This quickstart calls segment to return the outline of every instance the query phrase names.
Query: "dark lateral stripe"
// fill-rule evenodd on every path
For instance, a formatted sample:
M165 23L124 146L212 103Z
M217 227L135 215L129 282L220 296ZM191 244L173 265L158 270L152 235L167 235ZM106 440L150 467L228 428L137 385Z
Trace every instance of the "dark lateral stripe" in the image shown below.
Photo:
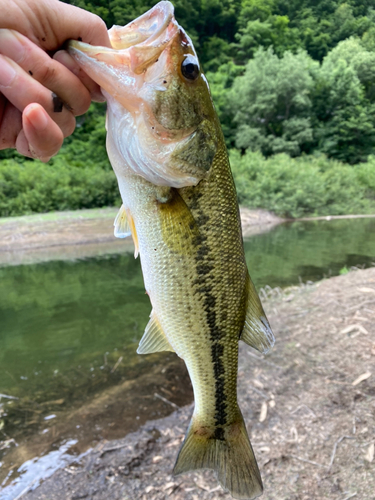
M220 341L224 335L217 324L216 311L215 312L216 299L212 293L212 286L210 282L210 273L214 268L208 260L210 249L205 235L200 234L195 238L196 254L195 258L196 264L196 270L198 277L193 284L198 285L196 291L204 296L203 304L210 333L211 349L211 355L213 366L215 382L215 431L214 438L220 440L224 440L224 434L223 427L218 426L225 426L227 422L227 414L226 410L227 406L225 391L225 369L223 361L224 347ZM209 221L209 217L200 212L196 218L197 223L199 224L200 229Z

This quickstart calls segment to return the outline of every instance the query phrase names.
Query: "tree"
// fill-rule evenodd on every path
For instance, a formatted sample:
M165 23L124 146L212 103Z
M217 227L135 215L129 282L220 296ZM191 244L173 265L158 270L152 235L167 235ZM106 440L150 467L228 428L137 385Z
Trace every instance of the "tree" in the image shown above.
M367 160L368 155L375 153L375 53L365 49L357 38L351 38L341 42L326 56L318 73L314 101L314 107L316 115L316 135L319 149L328 155L349 163L356 163Z
M310 116L311 106L310 94L314 84L313 74L317 71L318 63L314 62L304 51L300 51L295 55L288 51L280 59L271 48L267 50L260 48L255 54L254 58L248 62L244 75L237 78L230 93L229 99L234 115L234 121L237 125L236 140L236 147L243 149L259 150L266 156L276 153L285 152L293 156L299 155L303 151L308 151L313 139L313 133Z
M217 72L208 72L206 74L210 87L211 93L222 128L225 139L228 146L233 146L235 141L235 127L233 123L233 114L231 109L231 105L228 98L229 94L229 90L232 86L235 78L242 74L244 69L242 66L235 65L232 60L218 67Z

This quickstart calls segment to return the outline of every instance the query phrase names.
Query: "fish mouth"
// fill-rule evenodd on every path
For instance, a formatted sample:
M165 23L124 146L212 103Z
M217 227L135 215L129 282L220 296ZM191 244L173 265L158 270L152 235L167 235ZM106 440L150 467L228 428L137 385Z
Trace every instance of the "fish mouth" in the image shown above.
M161 1L150 10L124 27L115 26L109 30L111 48L94 46L77 41L69 41L68 51L80 66L101 88L108 103L107 123L107 146L116 164L129 167L134 173L141 176L153 184L179 188L198 184L202 177L200 171L185 158L184 151L195 137L198 121L185 126L185 122L177 117L168 122L170 116L178 116L178 109L173 115L172 104L178 108L178 98L168 104L179 88L181 58L187 53L195 54L192 42L174 18L174 7L169 1ZM167 103L163 108L161 104L164 93ZM181 158L174 157L181 153Z
M105 75L109 71L114 76L121 76L122 82L127 73L129 77L143 74L150 64L154 63L169 44L174 40L180 29L174 17L174 6L168 1L162 1L144 14L124 27L114 25L108 32L112 48L96 46L73 40L68 41L68 51L80 64L88 75L108 92L113 94L113 85L108 86ZM98 64L101 66L99 71Z
M169 25L174 19L174 9L172 4L167 1L162 1L141 16L124 27L118 26L113 26L109 31L109 35L112 47L119 50L128 48L132 46L144 44L150 45L160 37L167 29Z

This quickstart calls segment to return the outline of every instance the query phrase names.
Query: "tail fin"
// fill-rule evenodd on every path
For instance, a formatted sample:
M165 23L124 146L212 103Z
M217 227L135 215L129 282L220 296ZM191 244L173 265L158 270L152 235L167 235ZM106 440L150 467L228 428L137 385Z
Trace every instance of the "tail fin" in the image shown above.
M241 413L238 421L226 427L219 427L215 429L200 426L193 417L178 456L174 469L174 474L200 469L212 469L216 471L217 478L223 488L229 492L235 499L250 500L262 495L263 487L261 477Z

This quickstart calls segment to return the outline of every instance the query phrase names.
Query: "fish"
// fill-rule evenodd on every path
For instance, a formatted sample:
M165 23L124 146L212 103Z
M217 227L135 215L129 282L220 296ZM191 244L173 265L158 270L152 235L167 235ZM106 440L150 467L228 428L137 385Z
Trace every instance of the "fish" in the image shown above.
M264 354L274 345L274 336L246 265L237 197L221 126L211 98L208 82L203 73L191 39L175 19L173 4L164 0L125 27L115 26L108 30L112 48L92 46L78 41L69 41L68 51L87 74L100 85L107 102L107 152L116 176L123 203L114 224L116 237L125 237L131 234L134 242L135 256L140 255L145 288L152 305L150 317L137 351L140 355L171 350L185 361L192 383L195 403L192 417L174 467L174 475L201 469L213 469L221 486L236 499L253 499L262 494L263 487L260 473L237 400L238 349L240 340Z

